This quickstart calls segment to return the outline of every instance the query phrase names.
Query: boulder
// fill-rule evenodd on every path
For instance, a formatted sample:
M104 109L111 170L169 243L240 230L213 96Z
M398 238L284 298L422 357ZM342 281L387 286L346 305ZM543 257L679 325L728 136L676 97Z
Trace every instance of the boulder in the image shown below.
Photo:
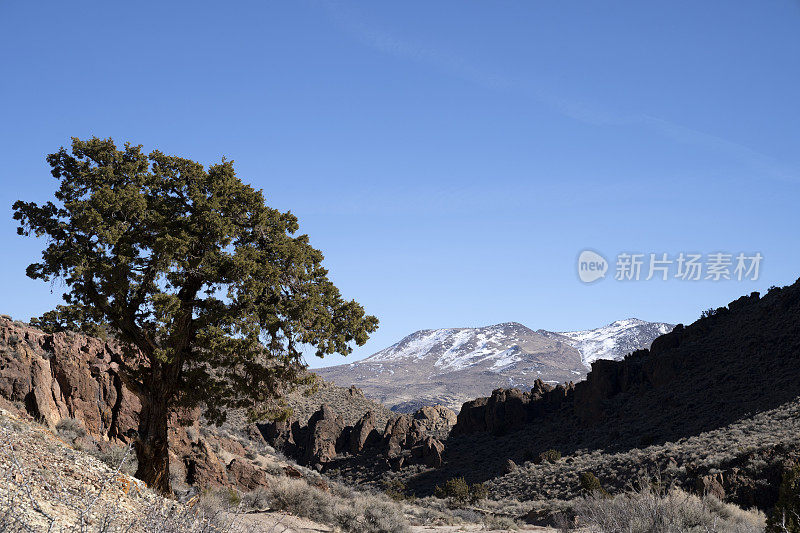
M225 466L212 449L207 440L201 438L194 442L192 442L189 450L175 449L176 455L183 460L185 467L185 482L191 485L196 484L200 486L226 486L230 484L228 480L227 472Z
M368 411L355 425L350 432L349 439L349 450L354 456L360 453L366 448L374 445L379 441L380 436L375 428L376 420L373 411Z
M406 446L406 442L411 428L411 419L409 415L404 414L396 417L388 421L384 433L384 446L387 456L395 455Z
M457 416L453 411L443 406L438 405L434 406L425 406L416 411L413 416L414 420L419 420L428 432L440 431L448 431L457 423Z
M427 437L422 444L422 454L421 458L423 463L427 466L435 468L442 466L445 446L442 442L432 437Z
M725 494L723 474L720 473L703 476L696 479L695 488L698 493L702 495L711 495L720 500L724 500L726 493Z
M252 463L241 458L235 458L227 465L227 471L229 475L236 484L245 488L245 489L252 490L258 487L266 484L266 476L264 471L254 467Z
M327 404L323 404L318 411L314 413L309 420L306 440L303 449L302 462L309 465L323 464L329 462L337 456L337 444L339 444L344 427L343 419Z

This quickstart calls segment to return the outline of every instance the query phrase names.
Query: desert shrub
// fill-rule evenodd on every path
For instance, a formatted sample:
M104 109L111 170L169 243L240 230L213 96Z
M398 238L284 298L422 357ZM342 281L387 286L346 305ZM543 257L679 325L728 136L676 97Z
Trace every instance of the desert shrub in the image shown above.
M455 521L462 523L482 523L484 516L483 514L471 509L459 508L449 510L450 514Z
M471 503L476 503L487 498L489 493L488 488L482 483L475 483L469 487L469 498Z
M242 507L256 511L262 511L270 508L271 498L269 493L264 487L260 487L250 492L246 493L242 496Z
M89 451L89 453L113 469L119 468L120 472L129 475L133 475L137 468L137 463L136 458L129 448L109 445L102 449L93 451Z
M444 487L435 486L435 495L440 498L446 498L455 504L464 504L468 502L470 498L470 493L469 486L463 477L453 478L446 481Z
M772 532L800 533L800 464L795 463L784 471L782 481L779 490L779 498L769 518L767 525L767 531Z
M268 488L268 495L271 505L274 509L286 511L315 520L320 520L330 516L331 500L328 494L322 492L302 481L287 478L283 479L279 478Z
M519 529L519 527L515 520L509 517L493 515L489 515L483 518L483 523L486 530L493 530L506 531Z
M608 494L602 486L598 478L591 472L582 472L579 476L579 481L582 492L586 494L592 494L597 493L604 497Z
M548 450L540 453L536 459L537 464L546 463L556 463L563 457L560 451L553 449Z
M391 499L396 501L400 501L408 499L406 492L406 486L401 479L392 479L384 482L384 493Z
M270 508L284 511L320 522L337 526L343 531L349 533L403 533L409 527L400 509L392 502L377 496L353 491L338 491L326 492L309 484L303 479L273 478L267 487L245 496L243 503L257 509Z
M64 441L71 445L78 439L88 436L84 426L77 420L72 418L63 418L56 425L56 432Z
M760 513L744 511L734 506L723 503L711 496L702 498L688 494L674 487L660 490L653 485L644 483L639 489L612 497L604 497L597 491L575 501L574 507L579 525L597 533L615 533L623 531L629 533L754 533L763 531L764 519Z
M357 529L352 527L344 530L356 533L377 533L381 532L390 533L401 533L407 531L407 523L401 511L395 506L385 501L372 497L363 497L360 502L363 510L363 524Z

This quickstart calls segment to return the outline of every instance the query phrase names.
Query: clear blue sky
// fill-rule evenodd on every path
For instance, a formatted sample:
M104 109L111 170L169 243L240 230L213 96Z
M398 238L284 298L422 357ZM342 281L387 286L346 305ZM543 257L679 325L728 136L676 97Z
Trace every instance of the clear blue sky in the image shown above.
M43 158L74 136L112 137L212 164L224 156L235 160L240 178L264 190L270 205L296 213L341 290L381 318L381 329L350 360L371 354L414 330L519 321L533 328L559 330L596 327L623 317L690 323L707 307L723 305L742 294L792 282L800 275L800 99L800 3L791 1L551 2L31 2L0 0L0 207L0 311L25 320L56 305L61 288L26 279L23 268L37 258L41 243L16 236L10 205L16 199L47 201L56 185ZM757 282L617 282L610 278L587 287L576 278L575 259L587 247L612 257L619 252L760 251L765 259ZM314 366L342 362L336 357L309 361Z

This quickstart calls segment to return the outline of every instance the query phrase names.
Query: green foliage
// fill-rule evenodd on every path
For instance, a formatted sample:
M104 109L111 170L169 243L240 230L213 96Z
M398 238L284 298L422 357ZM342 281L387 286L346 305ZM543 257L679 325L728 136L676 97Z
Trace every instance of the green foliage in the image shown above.
M253 418L280 414L282 407L273 403L280 391L307 378L301 350L310 345L319 357L334 353L350 354L353 344L362 345L377 327L377 318L367 315L357 302L343 299L322 265L323 254L310 245L307 235L295 235L299 227L295 215L266 207L263 193L240 181L231 162L224 160L207 168L194 161L154 151L146 156L141 147L126 144L119 150L111 139L74 140L71 152L63 148L46 158L59 185L53 201L41 205L17 200L13 207L19 234L47 237L41 260L27 267L27 276L47 282L62 280L68 288L63 297L65 304L31 322L48 331L74 329L97 335L106 332L127 347L126 356L117 362L123 380L143 401L143 411L153 420L144 424L140 439L149 440L156 431L164 442L167 412L172 408L202 406L209 421L222 423L227 408L247 408ZM144 448L159 449L157 442Z
M434 494L437 498L446 498L454 505L463 505L469 502L476 503L488 497L488 488L482 483L477 483L470 486L462 476L458 478L452 478L446 481L444 487L438 486L435 487Z
M406 493L406 485L401 479L392 479L384 481L384 493L393 500L397 501L401 501L409 499L408 495Z
M703 311L702 310L700 317L701 319L706 318L713 316L717 313L717 309L713 308L709 308Z
M471 503L477 503L487 498L489 493L488 488L482 483L474 483L469 488L469 498Z
M554 449L550 449L539 454L537 463L542 463L546 462L551 463L556 463L561 460L562 456L561 452Z
M777 532L800 533L800 463L795 463L784 471L782 481L779 490L779 498L767 522L767 532Z
M582 491L587 494L591 494L598 493L604 496L608 494L602 486L598 478L591 472L582 472L579 476L579 481Z
M464 504L468 502L470 498L469 486L463 477L453 478L446 481L444 487L436 486L434 493L436 497L449 499L453 504Z
M86 334L106 340L109 335L108 329L105 324L91 321L86 315L81 307L58 305L55 310L47 311L40 317L32 317L30 320L30 326L40 329L48 333L54 333L62 331L81 331Z

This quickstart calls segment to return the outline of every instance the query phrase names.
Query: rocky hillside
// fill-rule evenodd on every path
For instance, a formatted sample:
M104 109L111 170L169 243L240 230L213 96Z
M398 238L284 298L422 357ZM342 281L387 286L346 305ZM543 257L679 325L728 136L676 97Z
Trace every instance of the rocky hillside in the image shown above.
M290 530L305 533L333 530L324 525L283 512L246 512L210 491L184 504L165 499L153 493L142 483L123 471L126 460L124 453L114 462L102 460L65 442L63 432L53 432L22 414L15 414L0 408L0 531L18 532L49 531L81 531L88 532L127 531L137 532L158 531L187 531L244 532L252 533Z
M446 451L443 468L407 478L422 492L452 477L464 476L471 481L488 481L497 495L534 499L545 497L572 497L580 492L579 474L591 470L609 490L620 490L633 477L660 470L689 490L712 490L736 503L768 509L775 502L781 471L800 456L797 415L800 405L800 282L782 289L773 288L762 299L757 292L741 298L686 327L679 325L670 333L658 338L649 350L636 351L621 361L596 360L586 380L571 387L552 387L539 382L531 391L497 390L491 396L464 403L451 437L445 441ZM544 453L554 449L563 459L550 462Z
M131 476L137 466L129 448L137 427L139 403L120 382L115 363L120 354L118 345L76 333L49 334L0 316L0 531L73 531L341 531L345 533L401 533L417 531L487 530L487 524L524 522L532 505L493 503L490 508L461 515L438 497L399 503L390 498L405 497L396 486L387 496L385 474L395 468L426 472L441 465L445 449L442 442L456 421L456 414L442 407L426 407L411 415L399 415L364 397L360 390L320 383L317 388L295 392L287 399L294 412L287 424L248 423L240 412L232 412L223 427L208 426L195 413L176 413L169 430L171 485L179 501L160 499ZM371 477L357 482L371 487L366 493L332 479L349 480L337 470L367 472Z
M673 325L628 319L595 330L566 332L534 331L518 323L507 323L479 328L459 328L419 331L361 361L314 370L320 376L341 386L354 385L364 390L365 394L401 412L411 412L424 405L442 404L457 411L465 400L487 394L497 387L530 388L537 379L553 384L582 380L591 362L600 359L619 359L634 350L649 347L654 338L671 330Z
M32 417L54 431L66 421L79 427L82 434L80 447L104 453L115 447L128 446L138 427L139 400L123 384L117 372L120 349L116 344L81 334L67 332L48 334L7 317L0 317L0 407ZM275 469L264 434L267 425L248 423L242 413L230 411L227 423L220 427L204 425L198 411L174 413L170 429L170 465L173 488L190 491L195 487L231 487L250 490L263 484L267 474ZM359 389L345 389L321 382L312 390L298 391L289 396L288 402L295 412L290 422L304 426L325 401L335 401L337 419L352 425L369 413L371 421L382 431L393 415L383 406L365 398ZM323 435L306 432L295 444L302 449L321 449ZM311 467L324 461L318 453L305 462ZM451 414L450 426L455 422L455 415Z

